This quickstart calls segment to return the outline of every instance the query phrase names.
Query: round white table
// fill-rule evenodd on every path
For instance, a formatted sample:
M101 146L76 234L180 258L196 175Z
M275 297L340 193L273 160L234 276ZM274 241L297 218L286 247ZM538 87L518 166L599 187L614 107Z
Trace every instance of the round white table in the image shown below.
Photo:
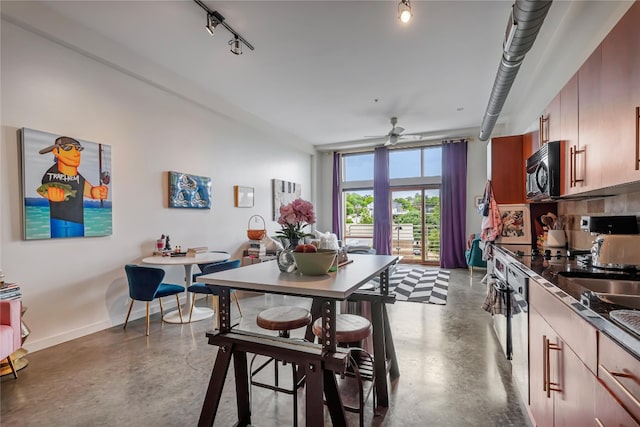
M163 256L154 256L143 258L141 263L166 266L179 265L184 266L185 272L185 282L186 288L192 285L193 269L193 264L208 264L228 260L230 255L226 253L209 252L205 253L198 253L195 257L181 256L177 257ZM188 323L189 313L192 303L191 293L187 293L186 303L182 308L182 322L177 309L168 313L163 316L164 321L170 323ZM199 321L213 316L213 312L212 308L195 307L194 305L191 321Z

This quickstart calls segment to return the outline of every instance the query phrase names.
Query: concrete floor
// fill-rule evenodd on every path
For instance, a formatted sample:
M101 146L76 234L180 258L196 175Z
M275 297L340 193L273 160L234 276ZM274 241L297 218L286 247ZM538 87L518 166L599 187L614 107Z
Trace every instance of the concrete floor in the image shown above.
M20 372L17 381L10 375L2 377L0 385L0 425L12 426L196 426L217 348L207 344L205 332L214 326L211 319L184 325L162 323L157 313L152 317L150 337L145 336L144 318L130 322L126 331L119 326L27 355L30 364ZM390 407L385 417L373 417L370 397L365 415L365 426L527 426L529 422L520 405L516 387L511 378L510 365L501 352L491 328L491 316L480 308L487 290L480 281L485 272L476 270L471 276L466 270L454 270L451 275L448 302L446 306L401 302L388 307L401 375L390 387ZM254 387L252 393L253 426L292 426L291 396ZM239 328L256 330L255 317L259 311L270 306L286 304L310 306L309 299L244 293L241 298L243 313ZM228 375L215 426L232 426L235 421L235 391L232 375ZM304 397L302 389L299 393L300 426L304 425ZM348 413L349 425L357 425L357 415ZM302 336L302 331L295 331L293 335Z

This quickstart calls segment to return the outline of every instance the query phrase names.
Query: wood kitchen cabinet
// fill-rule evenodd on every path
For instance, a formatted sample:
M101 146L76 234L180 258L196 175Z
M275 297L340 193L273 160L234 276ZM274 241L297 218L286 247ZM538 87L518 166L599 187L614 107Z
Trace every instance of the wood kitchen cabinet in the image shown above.
M521 134L516 136L498 137L491 139L487 146L487 169L488 177L492 182L493 194L498 204L516 204L525 203L525 161L528 155L529 150L523 146L523 138Z
M530 307L529 314L529 340L530 388L530 406L531 412L534 418L535 425L540 426L554 426L553 413L554 405L553 392L549 398L547 395L546 344L545 337L554 337L554 332L538 312ZM557 372L553 371L553 378L557 378ZM557 363L552 366L557 367Z
M561 130L562 126L561 109L561 93L558 93L544 111L540 120L540 146L548 142L562 139L562 134Z
M640 181L640 57L640 2L635 2L567 84L548 106L543 115L541 134L547 139L564 141L563 183L561 195L571 195L632 182Z
M612 420L626 420L627 424L620 424L602 423L606 425L627 425L629 417L640 423L640 361L604 334L600 334L599 339L598 377L600 382L623 409L613 408L605 414ZM598 417L606 415L598 413Z
M597 381L593 366L597 356L597 333L593 328L548 291L544 285L530 278L529 297L530 308L529 315L530 397L530 408L536 425L541 427L562 426L596 426L595 416L596 388Z
M601 140L600 144L605 147L609 155L604 157L606 165L602 175L602 186L605 187L640 180L640 170L638 160L638 143L637 128L639 120L637 110L640 104L640 3L635 3L602 42L601 49L600 95L602 119Z
M560 92L560 105L561 125L560 138L563 142L562 148L563 152L563 166L561 172L561 181L563 184L561 191L561 195L574 194L581 191L576 181L577 177L576 171L577 161L576 151L579 154L578 121L578 75L574 75Z
M608 427L612 426L619 427L640 427L640 426L607 388L601 383L596 384L596 422L600 426Z
M607 167L607 163L614 154L610 140L605 134L603 129L605 124L602 105L601 86L602 49L600 45L586 61L578 71L578 125L579 149L573 161L575 167L576 185L580 192L598 189L603 187L602 182L603 169Z

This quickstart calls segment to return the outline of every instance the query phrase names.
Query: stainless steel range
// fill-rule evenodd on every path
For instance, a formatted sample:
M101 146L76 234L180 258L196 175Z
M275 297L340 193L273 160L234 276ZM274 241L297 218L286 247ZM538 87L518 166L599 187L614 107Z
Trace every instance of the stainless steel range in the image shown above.
M511 360L512 354L511 307L513 290L508 287L507 280L507 275L509 264L509 258L501 253L495 250L493 264L493 276L494 280L490 283L495 294L495 301L492 314L493 322L493 327L503 351L507 359Z
M504 353L512 364L512 373L524 401L529 402L528 315L528 275L523 271L505 255L498 251L494 251L493 288L497 295L500 309L493 312L493 326Z
M528 296L529 276L516 265L512 263L508 266L507 277L507 283L512 292L511 311L512 361L512 374L515 379L520 391L523 400L529 403L529 360L528 356L529 348L529 325Z

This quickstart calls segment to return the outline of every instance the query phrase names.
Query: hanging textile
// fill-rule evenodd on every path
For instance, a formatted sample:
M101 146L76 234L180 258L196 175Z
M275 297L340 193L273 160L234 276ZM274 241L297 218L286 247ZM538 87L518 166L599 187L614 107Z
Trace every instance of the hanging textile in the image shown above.
M502 234L502 221L498 206L495 200L491 186L491 181L488 181L487 186L489 189L489 203L488 214L487 216L483 216L481 228L481 240L485 242L493 242Z
M389 152L385 146L375 148L374 159L374 223L373 246L377 254L382 255L391 255L391 222L389 180Z
M467 139L451 141L443 141L442 152L441 225L441 231L440 266L444 268L467 268L465 255L466 243L466 207L467 185Z

